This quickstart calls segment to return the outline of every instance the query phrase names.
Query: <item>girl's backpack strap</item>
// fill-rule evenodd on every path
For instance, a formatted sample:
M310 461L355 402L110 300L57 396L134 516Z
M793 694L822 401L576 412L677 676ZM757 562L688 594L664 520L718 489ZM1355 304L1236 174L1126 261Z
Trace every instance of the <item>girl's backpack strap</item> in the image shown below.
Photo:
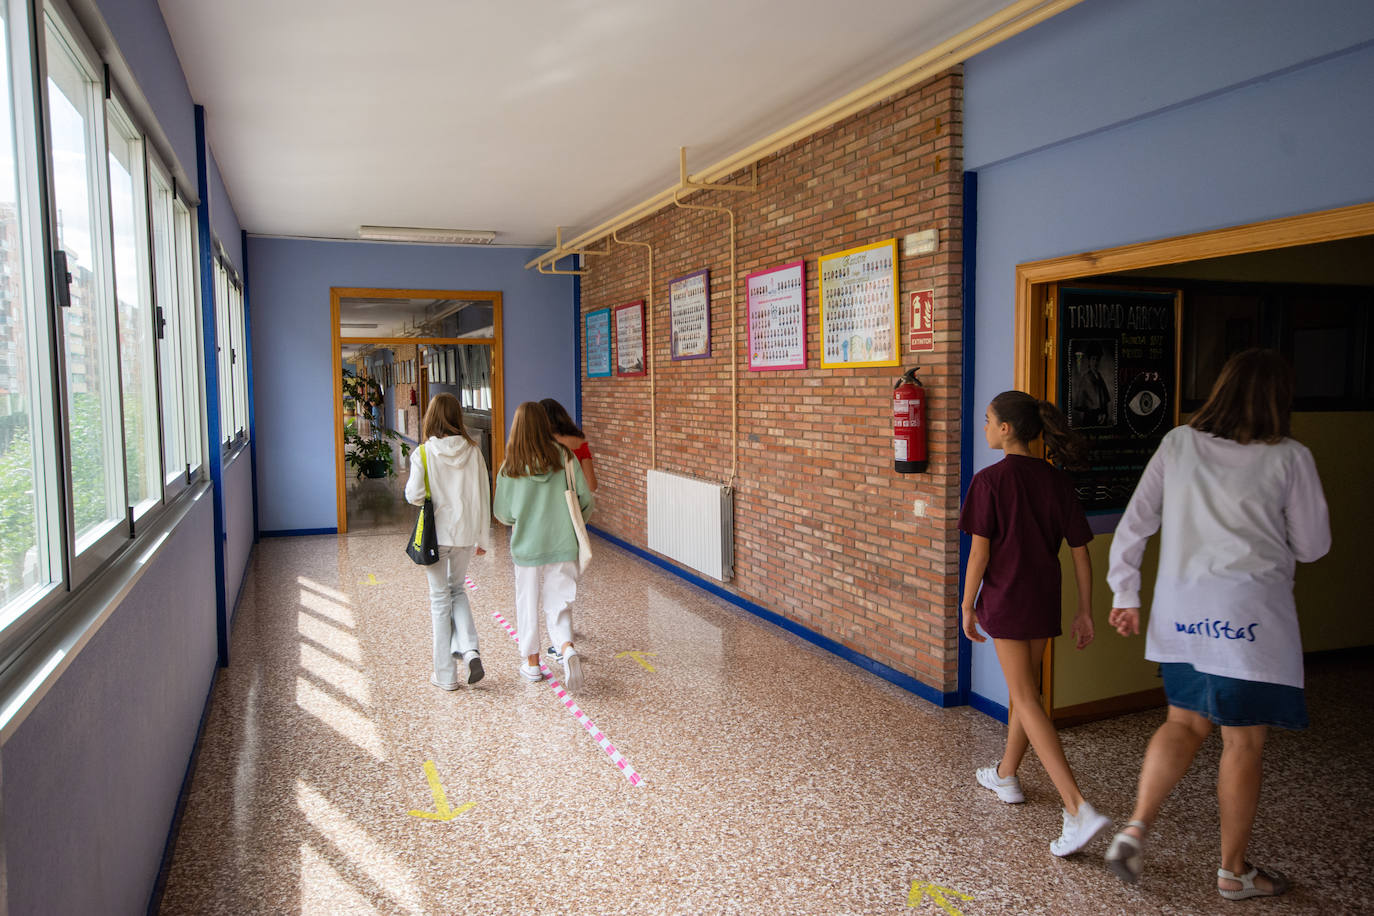
M428 481L426 451L425 447L422 443L419 447L424 478L425 492L425 497L427 501L431 498L430 490Z

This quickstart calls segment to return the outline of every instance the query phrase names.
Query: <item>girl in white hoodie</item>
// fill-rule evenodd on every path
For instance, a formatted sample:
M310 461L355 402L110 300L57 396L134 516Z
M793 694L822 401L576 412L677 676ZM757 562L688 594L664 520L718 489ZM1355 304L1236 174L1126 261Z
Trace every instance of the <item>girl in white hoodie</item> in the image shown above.
M466 431L460 402L451 394L442 392L431 399L422 424L423 444L412 452L410 473L405 490L407 502L421 507L424 503L426 471L434 512L439 561L425 568L429 580L433 638L433 671L430 682L443 690L457 690L458 661L465 667L465 682L472 686L484 677L477 636L465 587L465 576L472 555L483 555L490 545L490 481L483 455Z

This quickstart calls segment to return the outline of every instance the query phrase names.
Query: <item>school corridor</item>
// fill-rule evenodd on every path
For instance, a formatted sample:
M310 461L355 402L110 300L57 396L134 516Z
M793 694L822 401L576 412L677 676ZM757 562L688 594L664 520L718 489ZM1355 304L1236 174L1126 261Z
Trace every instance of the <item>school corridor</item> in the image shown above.
M1326 658L1310 665L1311 730L1273 735L1265 759L1267 781L1252 847L1254 857L1295 877L1290 895L1244 905L1222 900L1212 888L1217 857L1214 782L1220 741L1213 737L1158 823L1140 885L1125 887L1103 866L1104 836L1077 857L1056 860L1046 848L1060 827L1054 790L1033 756L1022 770L1028 803L1008 806L974 784L973 770L1000 754L1003 726L969 707L940 709L599 539L576 604L575 625L588 683L573 699L590 724L581 725L550 684L520 681L516 646L493 615L512 613L512 576L503 541L472 565L473 603L487 674L480 684L449 693L431 686L426 581L398 547L403 531L373 530L365 534L263 540L255 550L232 639L232 664L218 673L160 905L161 914L318 913L775 913L779 914L1210 913L1358 913L1374 908L1373 842L1363 814L1374 802L1374 738L1362 727L1374 678L1366 662ZM1062 741L1088 798L1119 821L1128 811L1144 743L1163 713L1156 710L1064 730Z

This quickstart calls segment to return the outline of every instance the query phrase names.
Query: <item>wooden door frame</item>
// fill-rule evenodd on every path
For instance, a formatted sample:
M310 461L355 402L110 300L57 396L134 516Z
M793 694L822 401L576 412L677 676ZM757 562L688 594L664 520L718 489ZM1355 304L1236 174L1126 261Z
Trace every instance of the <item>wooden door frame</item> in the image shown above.
M492 465L499 468L504 455L504 397L502 292L496 291L330 287L331 307L332 373L336 484L336 522L339 534L347 532L343 407L343 397L340 381L343 365L341 349L345 340L340 333L340 306L343 298L482 300L491 302L493 310L493 336L489 338L406 337L402 338L346 338L349 343L364 343L382 346L432 345L436 346L457 343L489 346L491 350L492 404ZM417 385L420 378L417 365Z
M1356 205L1031 262L1016 265L1016 292L1014 322L1014 387L1042 399L1053 400L1054 390L1048 386L1046 344L1051 342L1053 318L1047 323L1045 307L1053 286L1080 278L1206 259L1326 242L1374 234L1374 202ZM1053 716L1053 640L1049 640L1042 666L1042 695L1047 714Z

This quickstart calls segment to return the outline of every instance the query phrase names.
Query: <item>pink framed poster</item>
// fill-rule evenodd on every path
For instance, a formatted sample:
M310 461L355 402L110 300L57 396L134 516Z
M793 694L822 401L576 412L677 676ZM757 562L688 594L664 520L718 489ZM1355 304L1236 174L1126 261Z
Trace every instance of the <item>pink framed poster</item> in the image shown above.
M669 283L670 330L670 356L672 360L699 358L705 358L711 356L709 270L702 269L673 280Z
M644 301L640 300L635 302L615 307L614 312L614 319L616 342L616 376L641 376L646 375L644 329Z
M748 369L752 371L803 369L807 368L805 286L805 267L803 259L788 264L751 273L746 277L748 329Z

